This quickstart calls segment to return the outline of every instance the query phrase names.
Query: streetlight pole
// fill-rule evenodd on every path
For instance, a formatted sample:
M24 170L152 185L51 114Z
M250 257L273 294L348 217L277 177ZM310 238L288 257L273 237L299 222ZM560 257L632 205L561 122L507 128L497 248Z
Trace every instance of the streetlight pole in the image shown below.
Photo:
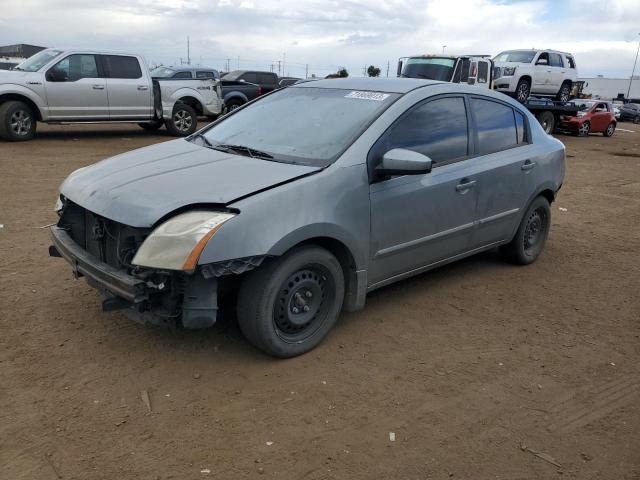
M627 96L627 100L628 100L630 96L630 92L633 80L634 74L635 76L635 71L638 58L638 54L640 53L640 40L639 38L638 44L638 48L637 50L633 68L632 73L629 84ZM640 32L638 35L640 36Z
M444 56L446 45L443 45L442 48L442 53Z

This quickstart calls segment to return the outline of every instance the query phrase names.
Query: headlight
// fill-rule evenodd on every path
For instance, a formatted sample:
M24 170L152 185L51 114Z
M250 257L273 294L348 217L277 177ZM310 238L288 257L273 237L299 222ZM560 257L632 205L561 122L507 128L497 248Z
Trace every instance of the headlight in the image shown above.
M511 66L513 67L504 67L503 70L503 76L513 76L515 72L516 68L516 67Z
M135 265L161 269L191 271L195 269L200 255L207 243L224 223L236 215L226 212L204 211L192 211L177 215L163 223L151 232L138 250L132 262Z

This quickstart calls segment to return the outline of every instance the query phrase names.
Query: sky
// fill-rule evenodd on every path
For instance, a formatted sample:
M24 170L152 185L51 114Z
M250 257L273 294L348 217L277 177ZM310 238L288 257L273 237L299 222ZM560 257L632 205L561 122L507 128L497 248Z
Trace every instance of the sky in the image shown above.
M142 54L150 64L176 65L187 61L187 40L189 36L191 63L222 69L271 69L284 75L303 77L305 73L323 76L343 66L354 76L362 76L364 67L371 64L380 67L383 75L395 76L398 57L419 54L454 54L496 54L505 50L521 48L551 48L575 54L580 77L604 76L629 79L640 38L640 0L297 0L20 0L0 0L0 45L23 43L54 47L74 47L116 50Z

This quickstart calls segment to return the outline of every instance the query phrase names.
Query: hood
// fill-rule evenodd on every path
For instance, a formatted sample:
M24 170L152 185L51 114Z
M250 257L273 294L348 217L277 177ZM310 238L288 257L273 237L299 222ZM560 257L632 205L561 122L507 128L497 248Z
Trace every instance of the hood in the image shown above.
M237 199L320 170L319 167L287 164L226 153L199 146L183 139L179 139L128 152L75 171L65 180L60 189L61 193L75 203L99 215L133 227L150 227L163 217L181 207L197 204L228 204Z
M0 83L10 83L19 82L25 77L32 74L32 72L27 72L16 70L0 70Z

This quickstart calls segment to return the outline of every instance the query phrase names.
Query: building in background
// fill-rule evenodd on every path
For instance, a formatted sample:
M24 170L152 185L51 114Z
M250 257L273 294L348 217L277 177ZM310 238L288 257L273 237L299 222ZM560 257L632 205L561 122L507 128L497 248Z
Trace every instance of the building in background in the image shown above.
M585 82L582 91L584 95L590 95L594 98L599 98L605 100L626 99L629 88L630 79L595 77L597 78L580 78L580 80ZM631 86L631 90L628 98L633 101L640 101L640 76L634 76Z
M44 47L26 44L16 44L14 45L0 46L0 70L5 70L9 69L42 50L43 50L47 47Z

